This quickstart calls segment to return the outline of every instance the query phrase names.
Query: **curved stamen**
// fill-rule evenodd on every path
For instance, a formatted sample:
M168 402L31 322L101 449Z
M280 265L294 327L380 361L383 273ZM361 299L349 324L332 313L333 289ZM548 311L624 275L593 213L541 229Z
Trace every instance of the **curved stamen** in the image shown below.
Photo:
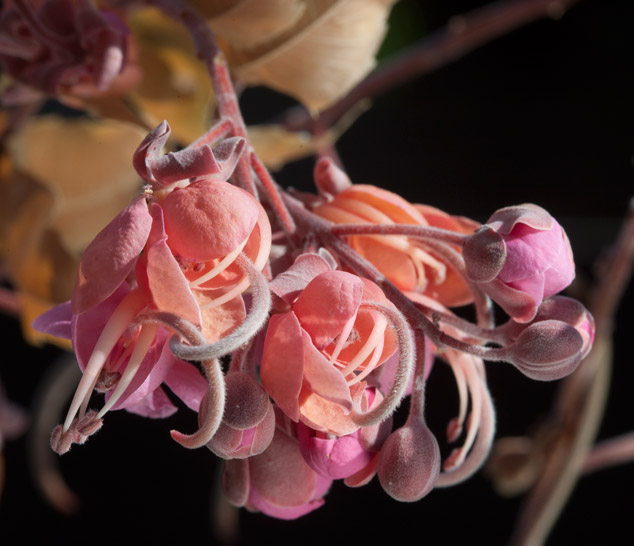
M99 375L110 353L135 316L142 310L145 304L139 292L135 290L126 296L117 307L105 326L85 367L84 372L71 403L63 428L63 433L69 429L75 416L82 405L87 403Z
M190 282L190 287L197 287L206 282L214 278L227 269L236 259L240 254L248 242L249 236L247 236L236 248L228 254L212 269L196 279Z
M351 416L355 423L362 427L370 426L380 422L389 417L400 403L404 395L411 378L416 357L412 330L400 311L376 302L365 302L361 305L371 307L382 313L390 323L397 336L399 344L399 362L394 381L390 390L380 404L371 410L365 413L352 412Z
M114 391L97 415L97 418L102 418L117 402L121 397L134 378L152 344L155 338L158 327L156 324L144 324L141 328L130 359Z
M242 255L235 262L246 271L250 282L253 296L251 309L244 322L231 333L217 342L200 344L195 346L184 344L174 337L170 341L170 349L177 358L196 361L219 358L243 346L258 333L268 318L269 310L271 306L271 296L266 278L250 261L246 256Z
M352 379L347 382L349 386L357 383L362 380L368 375L376 368L382 354L385 343L385 337L382 335L379 340L374 349L373 354L371 359L363 370Z
M482 381L477 372L473 361L474 357L461 354L456 354L458 364L465 372L471 398L472 406L471 412L468 424L468 432L463 446L453 451L444 463L444 470L451 470L455 469L463 463L467 453L472 446L478 433L480 425L482 410L482 391L481 387ZM449 354L446 357L451 358Z
M348 375L358 368L368 357L375 349L380 340L383 338L387 325L387 321L381 314L375 319L373 328L365 343L346 367L341 371L344 376ZM370 312L374 319L375 313Z
M462 367L452 360L447 360L447 361L453 371L458 391L459 399L459 409L458 416L451 420L447 428L447 437L449 442L454 442L461 433L467 413L468 400L467 381L466 383L465 373Z
M344 326L338 338L337 343L333 352L330 358L330 364L335 365L339 364L335 362L341 352L345 346L352 331L357 318L356 313L354 316L350 317Z
M241 280L228 291L215 298L211 298L208 302L200 305L201 310L218 307L239 296L250 287L250 282L248 276L243 276Z
M479 432L471 450L465 459L462 465L452 470L441 472L436 483L436 487L448 487L463 482L477 472L485 461L491 448L495 430L495 413L492 401L487 387L485 383L478 372L479 382L479 387L482 397L482 406L481 411Z

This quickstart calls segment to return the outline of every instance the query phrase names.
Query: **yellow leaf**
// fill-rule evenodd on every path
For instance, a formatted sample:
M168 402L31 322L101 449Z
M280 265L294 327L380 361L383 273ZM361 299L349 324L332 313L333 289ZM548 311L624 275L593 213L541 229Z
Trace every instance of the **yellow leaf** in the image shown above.
M130 99L142 114L148 126L154 127L164 120L168 121L172 129L172 136L184 144L189 144L208 130L215 105L209 76L203 64L196 56L190 36L181 25L152 8L145 8L137 11L130 17L129 24L136 39L138 50L138 63L143 74L142 82L130 94Z
M276 38L295 24L306 10L306 2L302 0L268 0L264 2L260 0L240 0L231 3L226 9L209 19L209 23L214 32L223 37L237 50L250 49Z
M227 53L239 79L247 84L268 86L295 97L312 111L322 110L344 95L366 75L375 65L374 56L385 34L387 17L394 0L309 0L303 15L295 25L276 39L253 50L239 51L234 48Z
M62 244L70 254L78 256L97 233L124 207L141 188L141 181L131 164L132 156L145 134L144 130L134 125L105 120L99 122L86 119L65 119L54 116L46 116L32 119L10 142L10 150L17 170L35 180L49 191L53 200L47 226L58 232Z

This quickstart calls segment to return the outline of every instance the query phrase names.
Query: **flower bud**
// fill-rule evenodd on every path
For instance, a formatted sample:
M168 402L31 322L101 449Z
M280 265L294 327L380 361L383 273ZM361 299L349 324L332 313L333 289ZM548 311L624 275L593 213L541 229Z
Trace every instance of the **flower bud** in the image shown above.
M514 343L507 348L509 352L509 361L528 377L535 380L549 381L561 378L573 372L581 360L584 348L584 341L582 336L574 327L559 320L544 320L531 325L523 331Z
M468 239L463 248L463 253L467 275L517 322L530 322L535 316L543 298L554 295L569 285L574 278L574 263L569 241L563 229L547 211L533 204L525 204L498 210L493 214L486 224Z
M407 423L403 427L399 428L389 436L380 452L378 464L378 478L384 490L395 499L404 502L414 502L419 500L431 491L439 474L441 458L437 440L425 424Z
M245 458L262 453L268 446L272 440L275 429L275 417L273 407L266 393L256 381L245 373L230 373L225 377L226 389L226 399L223 420L218 430L207 446L213 453L224 459L239 458ZM206 408L204 400L199 415L204 417Z

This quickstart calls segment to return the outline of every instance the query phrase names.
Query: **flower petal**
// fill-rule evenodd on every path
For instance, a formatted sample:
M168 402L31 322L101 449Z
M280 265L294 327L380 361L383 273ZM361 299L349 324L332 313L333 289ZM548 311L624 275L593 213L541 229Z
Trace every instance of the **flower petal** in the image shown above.
M134 267L137 258L144 246L149 235L152 222L144 196L142 195L137 198L108 224L95 238L83 254L80 264L72 300L73 314L80 314L96 306L114 293Z
M284 413L292 420L298 421L299 417L298 397L302 386L303 378L303 347L301 341L301 330L299 322L293 312L275 315L270 318L264 346L262 362L260 371L262 384L267 392Z
M340 271L331 271L318 276L310 282L302 292L293 306L293 310L297 316L302 327L310 336L316 348L322 350L332 342L341 333L346 322L356 314L362 299L364 285L360 278L352 274Z

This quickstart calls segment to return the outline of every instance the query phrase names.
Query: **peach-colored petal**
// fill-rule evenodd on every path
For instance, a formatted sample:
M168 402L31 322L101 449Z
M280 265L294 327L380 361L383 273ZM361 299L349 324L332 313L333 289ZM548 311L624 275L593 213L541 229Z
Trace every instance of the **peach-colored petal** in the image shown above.
M307 384L314 393L338 405L344 409L345 413L349 413L352 409L352 401L348 384L340 371L336 368L329 361L321 352L316 349L307 333L302 330L303 355L304 377Z
M341 332L344 326L357 312L361 301L363 290L363 284L359 277L342 271L332 271L317 276L302 292L293 306L293 310L297 316L303 329L307 331L317 349L321 350L331 343Z
M158 310L173 313L197 325L203 322L198 304L186 279L166 242L167 238L164 228L161 208L154 203L150 207L150 212L153 218L153 225L149 236L147 248L147 272L148 287L154 304Z
M311 428L340 436L350 434L356 431L359 427L344 410L341 406L326 399L314 393L311 389L304 385L299 397L300 415L300 420ZM366 385L364 380L350 387L350 390L354 405L359 404L364 393Z
M256 200L242 189L222 181L203 180L192 184L184 188L177 188L168 195L163 203L166 231L169 237L169 245L175 253L188 259L204 262L225 256L234 250L248 238L258 219L259 211Z
M269 321L264 347L260 372L262 384L271 397L284 413L291 419L295 421L299 420L299 409L298 400L303 380L303 350L301 328L298 320L294 313L290 312L282 314L273 315Z
M221 305L214 307L204 307L209 301L208 292L198 292L194 293L201 308L202 318L202 332L206 340L210 343L216 342L228 334L243 322L246 316L246 308L242 297L235 297L226 302Z

